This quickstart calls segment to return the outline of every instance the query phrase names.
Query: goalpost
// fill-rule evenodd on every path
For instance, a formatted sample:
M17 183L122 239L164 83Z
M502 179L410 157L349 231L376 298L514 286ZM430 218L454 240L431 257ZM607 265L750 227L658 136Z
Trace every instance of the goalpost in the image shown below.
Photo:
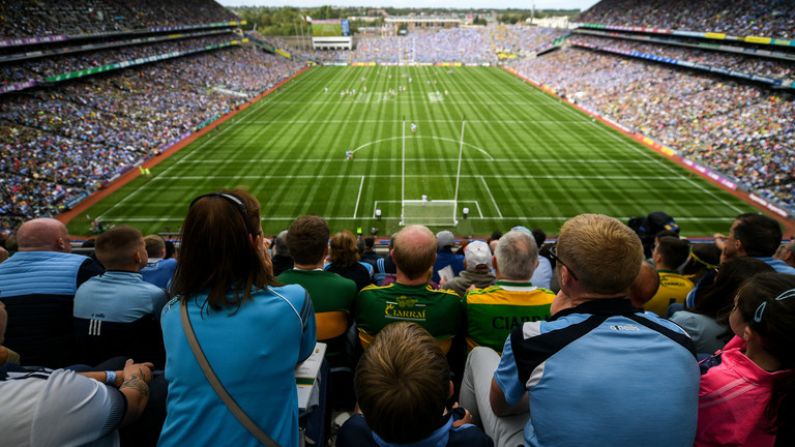
M428 199L428 195L424 191L419 199L407 199L405 190L406 180L406 123L404 120L402 124L401 185L401 217L400 226L415 224L454 226L458 225L458 199L459 195L464 141L465 121L462 121L457 168L455 179L454 195L452 199Z

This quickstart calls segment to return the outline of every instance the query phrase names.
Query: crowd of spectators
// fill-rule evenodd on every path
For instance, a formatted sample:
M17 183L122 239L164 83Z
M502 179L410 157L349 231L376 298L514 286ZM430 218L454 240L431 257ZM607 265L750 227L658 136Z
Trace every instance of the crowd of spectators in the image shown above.
M653 447L722 445L787 446L795 442L795 357L795 260L792 243L782 247L782 229L776 219L752 212L735 217L726 235L715 234L710 257L679 236L678 228L640 231L606 215L582 214L565 221L552 244L540 233L521 226L493 234L489 242L457 238L447 230L435 234L423 225L408 225L393 235L389 252L364 255L371 243L345 230L331 237L327 222L319 216L298 216L280 236L293 265L275 276L272 243L263 235L260 201L243 188L209 193L193 198L181 228L179 249L171 259L164 239L121 224L95 238L93 258L72 253L66 225L52 218L29 219L19 228L11 256L0 256L0 411L0 432L15 445L52 444L183 445L276 443L288 447L309 443L342 447L420 445L463 447L645 444ZM555 266L550 288L539 287L533 278L541 259ZM644 237L651 237L651 257L644 255ZM352 265L365 277L361 284L352 278ZM383 268L392 271L392 278L376 276ZM307 399L295 389L314 388ZM442 278L441 287L432 280L435 272Z
M2 0L0 4L0 34L3 38L30 37L39 37L49 35L75 35L125 31L163 27L206 24L240 19L214 0L192 0L170 1L144 0L75 0L66 2L54 0Z
M368 244L345 230L330 238L328 224L318 216L297 216L276 246L283 272L276 278L258 200L245 190L224 190L196 197L188 206L177 261L166 263L165 242L126 226L115 227L96 238L94 258L72 254L67 228L55 219L30 217L55 213L68 201L90 191L209 120L226 112L299 69L300 64L247 47L213 51L4 97L0 107L0 217L4 226L21 222L10 259L0 250L0 432L9 444L205 445L212 444L256 445L270 437L280 445L324 444L330 411L356 412L337 431L337 446L416 445L461 446L644 445L653 446L727 445L782 446L795 443L795 259L792 244L779 251L783 234L779 222L759 214L738 215L725 235L714 235L718 259L707 259L673 230L654 234L650 260L637 233L614 218L592 214L573 217L560 228L555 246L545 245L545 236L519 226L486 242L458 242L449 230L435 234L422 225L410 225L393 235L389 254L366 253ZM582 49L567 48L545 57L515 62L514 68L567 96L791 204L795 130L793 98L761 88ZM385 62L493 62L497 46L488 28L450 30L368 42L355 57ZM90 10L98 28L118 26L126 6L131 17L150 23L167 23L181 14L217 16L209 2L75 2L61 8L42 0L27 4L26 14ZM319 371L318 391L300 422L295 366L316 353L316 341L329 343ZM534 278L541 265L549 266L548 289ZM4 28L22 20L15 10L1 21ZM631 11L640 2L602 2ZM751 2L735 2L749 7L739 15L756 17ZM326 399L340 389L349 399ZM505 40L513 48L533 42ZM685 274L696 263L697 276Z
M795 66L794 62L721 52L700 50L691 48L640 42L636 41L586 35L577 35L569 42L595 47L628 52L634 51L647 54L706 65L751 74L775 78L792 80L795 76Z
M510 53L519 56L529 56L535 51L548 45L557 38L564 34L565 30L519 25L501 25L494 25L446 29L413 31L404 36L379 36L363 35L354 37L354 50L316 50L297 49L294 45L281 38L269 36L263 37L254 32L248 32L255 36L304 59L325 63L377 62L382 63L416 62L421 63L448 62L479 63L496 63L498 52Z
M791 210L795 205L793 190L793 177L795 166L795 123L791 118L795 112L795 102L790 94L754 85L741 83L643 61L571 47L540 58L517 61L512 64L521 74L549 86L567 97L679 151L684 156L699 162L737 180L765 198L775 199Z
M684 0L602 0L579 16L575 21L585 23L595 23L618 26L642 27L703 32L721 32L737 36L761 36L788 39L795 37L795 11L792 6L792 2L787 0L707 0L696 2Z
M497 25L495 26L458 28L410 32L405 36L363 37L357 40L356 48L347 59L353 62L376 62L387 63L410 62L424 63L447 62L478 63L497 63L497 52L505 52L520 55L528 55L550 43L556 38L562 35L563 31L556 29L524 26L520 25ZM338 59L346 59L344 53L333 55Z
M530 27L522 25L499 25L495 27L489 27L492 41L497 51L503 51L521 56L529 56L536 51L541 49L549 45L556 39L565 34L567 30L555 28L535 27Z
M414 31L405 36L365 37L358 39L356 46L350 57L352 62L369 62L373 61L381 63L415 62L422 63L445 62L458 62L469 63L496 62L496 54L490 38L490 30L482 27L473 27L469 28L459 28L443 29L436 31Z
M66 203L95 191L108 180L160 152L164 146L173 143L202 123L230 111L255 95L271 87L300 68L301 64L249 47L234 47L166 61L44 89L7 95L0 105L0 133L3 137L0 146L0 159L2 207L0 213L3 228L14 228L21 220L37 215L55 215Z
M236 37L230 32L222 34L188 39L161 42L145 45L127 46L61 56L34 59L11 63L7 63L0 66L1 74L0 85L13 82L25 81L32 79L41 79L60 74L121 62L160 55L172 52L183 52L203 48L209 45L216 45L232 41Z

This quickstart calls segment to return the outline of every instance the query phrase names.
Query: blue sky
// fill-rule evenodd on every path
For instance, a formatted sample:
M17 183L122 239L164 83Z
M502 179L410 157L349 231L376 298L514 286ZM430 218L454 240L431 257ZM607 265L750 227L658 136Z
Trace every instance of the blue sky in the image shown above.
M443 7L464 9L471 8L489 8L494 9L517 8L524 8L528 9L533 5L533 0L521 2L501 0L469 0L465 2L448 0L413 0L409 1L403 0L217 0L220 4L228 6L254 5L263 6L319 6L327 4L338 6L382 6L405 7ZM598 2L598 0L534 0L537 9L552 8L579 8L584 10Z

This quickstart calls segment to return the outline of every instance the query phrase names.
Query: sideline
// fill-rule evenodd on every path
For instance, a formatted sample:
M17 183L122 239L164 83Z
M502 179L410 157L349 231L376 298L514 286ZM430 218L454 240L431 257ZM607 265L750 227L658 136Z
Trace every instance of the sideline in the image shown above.
M91 207L140 176L139 166L146 168L153 168L222 124L261 100L308 70L312 67L306 66L287 78L279 82L271 88L263 92L251 100L222 116L208 125L171 145L167 150L145 161L141 164L130 168L118 178L90 195L71 209L54 217L66 225Z
M714 178L707 173L700 170L695 166L690 165L669 148L640 133L634 132L612 121L589 109L572 102L568 99L559 96L552 88L524 76L511 68L503 66L504 71L516 77L548 95L597 120L603 124L659 154L663 155L666 159L676 164L691 173L695 174L746 203L756 208L781 223L784 228L784 237L795 232L795 220L781 215L768 207L766 201L759 203L752 194L738 189L735 184L734 189L721 182L718 178ZM731 220L727 218L727 226Z

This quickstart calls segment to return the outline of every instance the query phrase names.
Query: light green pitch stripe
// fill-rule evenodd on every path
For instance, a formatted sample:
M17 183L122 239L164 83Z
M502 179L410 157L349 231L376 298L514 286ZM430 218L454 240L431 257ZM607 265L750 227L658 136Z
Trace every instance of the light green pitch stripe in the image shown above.
M330 156L329 152L335 152L336 140L332 139L328 126L314 128L306 123L302 128L303 139L285 150L285 155L290 154L289 161L287 157L279 168L279 172L283 172L287 175L298 175L306 172L308 165L303 161L315 154L325 157ZM284 201L274 207L273 215L288 215L297 216L303 214L322 214L316 207L315 196L323 181L319 180L311 183L303 184L299 187L291 185L289 181L285 181L274 194L274 201ZM341 113L334 92L322 93L325 84L305 85L307 98L323 96L323 107L306 110L319 116L336 115ZM356 75L354 71L337 71L334 78L349 82L354 79ZM312 174L323 174L326 170L322 170ZM308 187L313 184L316 188L312 189ZM319 153L322 148L325 153ZM327 170L328 164L324 164L321 168L325 165ZM339 116L344 119L346 115ZM294 116L300 117L300 113Z
M559 196L566 200L566 206L572 209L577 209L595 212L600 212L615 215L619 215L620 210L610 205L610 199L604 196L599 187L591 185L591 193L601 206L598 208L589 208L588 204L582 200L584 197L570 192L565 184L571 182L559 181L551 181L555 186L555 190L559 191ZM551 131L543 127L539 127L538 130L541 143L552 157L560 157L569 156L564 152L570 152L569 148L560 148L563 150L556 150L550 146L558 136L551 133ZM529 109L538 114L549 114L555 119L560 119L556 110L547 108L541 104L531 103ZM568 175L576 175L584 170L591 171L590 167L586 165L575 167L559 161L558 165L564 167ZM587 146L591 146L590 150L599 150L591 143L586 141L584 142L577 138L576 131L572 131L567 136ZM522 95L522 91L517 91L517 95ZM575 152L574 157L582 155ZM510 105L506 107L517 109ZM515 113L522 113L519 109ZM501 73L494 73L495 76ZM592 182L583 182L587 184ZM592 173L597 175L600 173Z

